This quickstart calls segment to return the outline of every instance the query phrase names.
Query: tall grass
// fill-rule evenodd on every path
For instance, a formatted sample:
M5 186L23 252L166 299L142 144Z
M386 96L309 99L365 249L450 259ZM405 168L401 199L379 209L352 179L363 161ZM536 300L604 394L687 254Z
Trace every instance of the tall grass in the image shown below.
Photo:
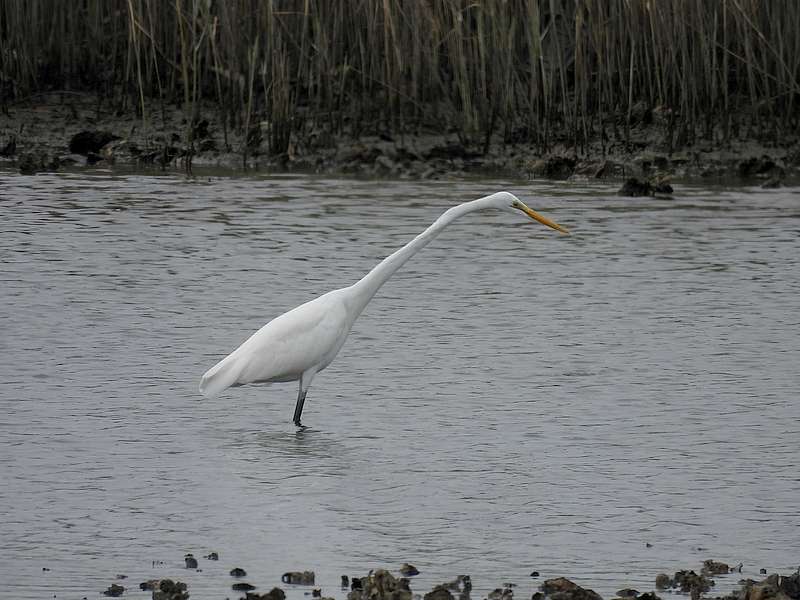
M775 137L798 130L800 90L800 1L784 0L364 0L349 2L306 0L108 0L4 0L0 4L0 96L4 105L50 90L97 90L119 110L137 110L146 128L167 103L181 104L187 117L187 144L203 99L215 102L221 127L238 129L254 144L259 140L253 128L263 128L271 153L285 152L296 143L322 143L334 134L450 132L485 148L492 139L535 142L545 149L557 141L579 147L593 138L630 141L631 129L643 113L663 116L672 142L677 144L741 133Z

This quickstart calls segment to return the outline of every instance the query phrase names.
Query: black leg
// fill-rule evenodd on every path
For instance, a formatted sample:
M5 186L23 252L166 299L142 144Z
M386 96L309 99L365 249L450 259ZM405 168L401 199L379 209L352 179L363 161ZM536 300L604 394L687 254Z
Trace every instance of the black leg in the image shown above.
M303 409L306 396L306 390L300 389L298 396L294 414L294 418L293 421L296 426L302 427L301 421L301 417Z

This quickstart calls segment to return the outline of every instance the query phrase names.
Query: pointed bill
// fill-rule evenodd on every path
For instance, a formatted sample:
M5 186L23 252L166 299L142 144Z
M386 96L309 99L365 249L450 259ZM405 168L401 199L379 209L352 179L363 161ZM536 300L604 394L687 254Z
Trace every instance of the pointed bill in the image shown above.
M571 233L566 228L533 210L524 204L520 202L519 209L533 219L553 229L566 234Z

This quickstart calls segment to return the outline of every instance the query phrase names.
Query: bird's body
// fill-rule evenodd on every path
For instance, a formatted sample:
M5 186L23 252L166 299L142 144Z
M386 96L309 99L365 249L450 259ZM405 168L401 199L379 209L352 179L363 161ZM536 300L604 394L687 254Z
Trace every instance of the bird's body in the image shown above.
M306 394L313 377L332 362L345 342L354 322L381 286L412 256L424 247L455 219L470 212L489 208L519 210L536 220L552 228L567 233L564 228L528 208L509 192L500 192L484 198L455 206L447 211L428 228L406 245L385 259L358 282L350 286L332 291L299 306L273 319L252 335L235 350L203 375L200 385L201 394L211 398L229 387L255 383L299 381L299 389L294 418L295 424L299 426Z
M344 343L352 326L344 300L346 288L332 291L299 306L277 317L260 328L227 357L209 370L203 377L200 390L204 395L214 396L230 386L258 383L298 381L309 368L319 372L330 364Z

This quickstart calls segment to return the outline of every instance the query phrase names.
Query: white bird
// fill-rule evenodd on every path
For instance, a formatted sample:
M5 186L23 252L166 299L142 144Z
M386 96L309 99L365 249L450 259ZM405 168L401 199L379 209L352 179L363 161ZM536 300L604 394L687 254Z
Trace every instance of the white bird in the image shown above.
M328 292L275 318L262 327L225 358L207 371L202 377L199 390L206 397L213 397L230 387L254 383L300 381L293 422L301 428L301 417L307 392L314 376L328 366L334 359L343 345L355 321L383 284L409 259L427 245L450 224L458 218L471 212L488 209L506 210L515 214L523 213L535 220L562 233L569 233L567 229L532 210L512 194L507 192L498 192L491 195L455 206L443 213L433 224L407 244L383 260L359 281L350 286Z

